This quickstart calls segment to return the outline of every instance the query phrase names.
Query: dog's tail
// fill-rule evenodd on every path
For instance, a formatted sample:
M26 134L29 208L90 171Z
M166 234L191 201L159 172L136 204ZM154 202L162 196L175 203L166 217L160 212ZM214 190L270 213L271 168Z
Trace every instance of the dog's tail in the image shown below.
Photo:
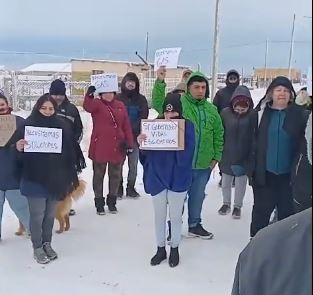
M75 201L77 201L85 194L86 186L86 181L82 180L84 179L79 179L79 184L77 188L70 194L71 198Z

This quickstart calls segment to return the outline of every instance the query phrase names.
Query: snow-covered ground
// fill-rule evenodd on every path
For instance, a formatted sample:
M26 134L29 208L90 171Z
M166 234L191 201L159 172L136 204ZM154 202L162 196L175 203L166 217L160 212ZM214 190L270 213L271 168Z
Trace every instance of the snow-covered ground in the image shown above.
M183 238L180 250L181 254L181 265L173 270L165 263L157 267L150 267L149 262L156 249L154 233L152 201L144 194L142 179L142 169L140 165L137 187L142 196L139 200L124 199L118 203L119 215L96 216L93 201L93 194L91 185L92 175L91 162L82 177L89 183L86 195L74 206L78 214L71 218L72 229L63 235L55 234L53 244L59 255L58 260L46 266L40 266L33 261L30 239L14 237L14 233L18 225L16 218L6 204L3 218L2 241L0 245L0 294L49 295L71 295L99 294L110 295L186 295L195 294L230 295L236 263L239 254L249 241L249 226L253 200L251 188L247 189L242 220L232 220L231 216L221 217L216 213L222 202L221 192L217 184L219 180L218 170L214 172L207 188L207 197L204 205L203 216L204 226L215 234L215 239L211 241ZM81 112L86 127L84 139L82 143L83 149L87 152L91 128L91 118L86 112ZM252 92L256 102L264 95L264 89ZM184 220L184 235L188 231Z

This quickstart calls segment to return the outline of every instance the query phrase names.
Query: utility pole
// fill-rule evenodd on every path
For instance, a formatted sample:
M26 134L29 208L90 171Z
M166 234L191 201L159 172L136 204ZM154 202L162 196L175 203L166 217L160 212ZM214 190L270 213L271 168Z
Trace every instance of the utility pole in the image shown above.
M292 62L294 50L295 33L295 26L296 18L296 14L294 14L293 21L292 31L291 42L289 58L288 71L288 75L290 80L292 78L291 76L292 72L291 74L292 68Z
M145 60L148 61L149 49L149 32L147 32L146 39L146 49L145 56Z
M269 44L269 40L267 38L266 43L265 59L264 72L264 81L266 84L267 78L268 62Z
M214 40L213 53L213 59L212 78L212 87L211 94L212 98L215 96L217 89L218 76L219 62L219 51L220 31L219 15L220 9L220 4L221 0L216 0L215 20Z

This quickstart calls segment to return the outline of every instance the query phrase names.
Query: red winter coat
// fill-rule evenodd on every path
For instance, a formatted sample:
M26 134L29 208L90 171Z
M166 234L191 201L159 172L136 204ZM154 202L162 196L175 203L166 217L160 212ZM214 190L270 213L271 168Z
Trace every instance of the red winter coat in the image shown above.
M91 113L93 121L93 128L89 151L89 158L98 163L111 163L118 164L124 162L126 155L126 151L123 152L122 145L127 146L130 148L134 146L134 144L131 126L126 109L123 103L115 99L111 102L106 102L86 96L85 98L83 107L87 112ZM113 112L114 120L110 113L108 107ZM114 122L115 119L116 125Z

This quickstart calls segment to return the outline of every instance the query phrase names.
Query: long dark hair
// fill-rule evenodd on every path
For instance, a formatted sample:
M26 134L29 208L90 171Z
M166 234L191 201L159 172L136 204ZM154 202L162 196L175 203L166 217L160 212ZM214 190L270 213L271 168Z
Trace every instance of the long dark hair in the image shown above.
M8 105L8 100L5 96L0 93L0 99L4 100L7 105Z
M53 98L51 97L49 93L45 93L47 94L42 95L37 101L32 111L32 115L37 114L40 110L42 106L45 102L50 102L52 103L55 110L55 114L53 115L56 115L57 104Z

